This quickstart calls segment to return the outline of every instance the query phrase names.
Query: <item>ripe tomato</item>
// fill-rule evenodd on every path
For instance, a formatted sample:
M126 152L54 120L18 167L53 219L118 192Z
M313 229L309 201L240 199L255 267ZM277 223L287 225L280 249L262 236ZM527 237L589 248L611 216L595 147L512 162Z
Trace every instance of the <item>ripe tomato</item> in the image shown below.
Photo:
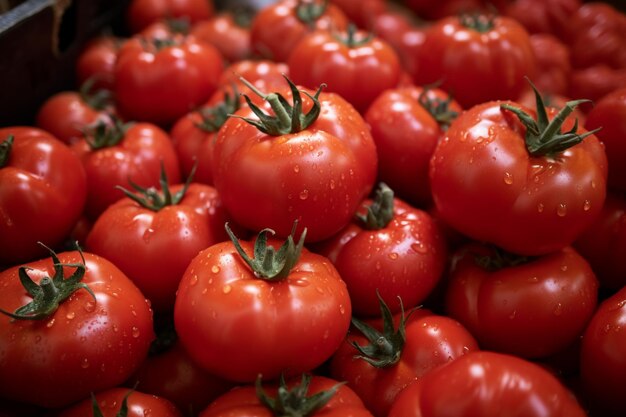
M525 255L538 255L553 252L571 244L596 219L602 208L606 192L606 157L603 146L595 136L581 128L568 115L578 102L572 101L556 115L556 109L544 109L543 103L538 106L537 121L533 120L535 112L518 104L495 101L476 106L463 113L451 124L443 140L438 143L430 163L430 179L433 198L441 218L452 227L476 240L495 244L510 252ZM519 108L523 108L526 115L515 115Z
M217 48L225 59L229 62L235 62L246 59L251 58L250 25L252 17L250 12L237 10L232 12L225 11L209 19L195 23L189 33L200 40L211 44Z
M626 68L616 69L612 68L605 64L597 64L581 69L573 69L570 78L569 90L568 97L585 97L591 100L598 100L615 90L626 87ZM589 111L592 106L583 106L582 108Z
M60 412L58 417L83 417L88 416L113 417L182 417L183 415L171 402L166 399L156 396L126 388L116 388L118 387L105 390L98 393L92 398L88 398ZM100 412L100 414L94 413L94 403Z
M34 259L46 253L36 242L40 241L55 248L65 239L79 219L85 205L87 190L87 183L85 173L80 161L67 145L41 129L22 126L0 128L0 265L9 266Z
M441 88L450 92L463 108L467 108L490 100L515 99L526 86L525 76L532 78L535 72L535 60L528 32L518 22L504 16L491 16L487 14L451 16L439 20L428 28L425 41L420 49L419 63L415 81L419 85L441 82Z
M169 39L146 41L138 37L134 37L126 41L119 51L114 73L116 103L121 114L128 119L152 122L164 126L168 125L207 100L217 87L217 81L223 70L223 59L217 49L211 45L201 42L190 36L176 35Z
M153 336L152 313L143 295L131 281L112 263L93 254L72 251L63 253L22 266L15 266L0 273L0 286L3 290L0 300L0 308L5 312L0 319L0 381L11 381L0 386L0 397L39 405L48 408L65 406L87 397L90 392L109 388L121 383L135 371L146 356ZM15 314L16 319L5 316L6 312Z
M595 313L583 335L581 351L581 377L584 391L597 415L616 417L622 415L626 405L626 359L623 353L626 349L626 333L624 327L626 320L626 288L623 288L603 302Z
M285 414L287 409L296 415L304 415L312 417L372 417L371 413L364 407L362 401L352 390L342 383L326 377L313 375L303 375L301 379L294 379L278 384L261 384L258 380L256 386L244 386L236 388L218 398L200 414L200 417L244 417L248 416L263 417L269 417Z
M576 13L582 4L581 0L552 0L548 1L540 0L515 0L508 3L503 11L505 15L519 22L532 34L551 34L562 40L566 39L569 33L571 24L571 19Z
M533 417L584 417L586 414L569 391L565 388L559 380L543 368L533 363L511 355L484 351L467 353L446 365L432 371L419 380L406 387L399 395L387 417L472 417L476 416L487 417L518 416Z
M385 0L363 0L359 1L347 0L330 0L331 3L339 7L349 20L355 24L360 28L365 29L372 29L373 21L382 13L386 12L389 6Z
M85 213L91 220L95 220L107 207L125 195L115 186L131 187L130 181L142 187L158 186L161 167L163 165L170 183L178 183L180 179L180 168L174 147L167 133L155 125L148 123L133 123L124 125L116 119L113 125L98 124L93 133L88 134L83 140L72 145L72 148L81 159L87 175L88 193Z
M287 60L290 76L296 84L310 88L314 88L322 83L327 83L327 91L337 93L349 102L358 110L363 113L380 93L387 89L395 87L400 80L401 70L400 60L394 49L385 41L363 31L359 31L352 25L345 31L337 31L319 30L305 35L295 45Z
M367 323L352 320L355 325L331 360L330 373L335 379L347 381L347 386L353 389L363 400L368 409L377 417L386 417L397 395L410 383L422 377L432 370L472 351L479 350L476 341L468 331L458 322L448 317L435 315L425 310L413 310L407 318L402 313L392 317L391 313L381 301L382 319Z
M128 6L126 13L127 24L132 33L136 33L143 29L153 22L166 18L184 18L189 20L192 24L212 17L215 11L214 8L213 0L132 0Z
M367 317L378 316L380 311L379 296L388 305L393 314L399 312L401 307L397 298L401 298L406 308L412 308L424 300L434 288L444 272L447 252L446 244L442 232L427 212L415 208L396 198L390 188L382 184L376 193L375 200L365 200L355 219L349 226L318 247L317 251L331 260L346 283L352 302L353 314L358 317Z
M569 47L553 35L542 33L530 35L530 41L536 60L537 70L533 78L533 82L539 91L550 94L566 95L569 90L569 82L571 74L570 54Z
M348 19L339 7L327 1L315 0L311 1L291 0L280 0L261 9L251 21L250 37L252 52L264 58L279 62L286 62L296 43L307 33L315 29L328 30L344 30L348 24Z
M418 207L427 207L433 204L428 177L429 162L436 145L453 119L462 111L460 105L442 90L435 88L425 88L413 86L389 89L378 96L363 116L370 126L376 146L379 168L378 178L392 188L398 197Z
M269 229L264 229L254 243L247 241L239 242L232 236L233 241L219 243L206 249L191 261L180 283L174 311L175 327L181 342L193 360L209 372L232 381L253 382L259 373L267 379L277 379L281 374L294 375L310 371L329 359L344 338L350 324L351 306L346 286L329 260L302 248L305 231L296 245L291 234L280 250L275 239L267 240Z
M93 80L94 88L113 90L114 86L114 69L118 51L122 43L122 39L109 35L102 35L89 40L80 52L76 62L76 74L78 85L82 85L89 80Z
M570 247L539 257L530 259L504 254L484 245L469 244L459 249L454 259L446 292L446 309L450 317L455 318L469 329L483 348L508 353L527 358L544 358L557 353L574 343L581 334L594 312L598 296L598 282L588 262Z
M304 97L292 83L289 95L284 90L265 96L274 110L266 103L265 110L280 116L269 119L270 129L259 129L241 118L257 123L254 110L246 106L229 118L219 132L214 147L214 183L227 210L238 224L257 232L269 226L281 237L289 236L294 219L308 229L310 242L326 239L348 224L360 204L370 191L375 181L377 162L375 145L365 121L352 106L336 94L305 90ZM291 118L290 102L297 107L300 102L303 110ZM286 97L281 102L277 94Z

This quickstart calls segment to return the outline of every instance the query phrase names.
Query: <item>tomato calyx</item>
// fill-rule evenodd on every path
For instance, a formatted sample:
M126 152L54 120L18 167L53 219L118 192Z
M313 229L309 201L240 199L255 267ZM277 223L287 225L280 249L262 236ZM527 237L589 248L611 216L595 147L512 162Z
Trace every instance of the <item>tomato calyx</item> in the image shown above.
M373 38L373 34L371 32L364 36L356 36L358 32L358 29L356 25L350 22L347 27L346 32L346 36L344 37L339 34L335 34L334 36L337 40L345 45L349 48L356 48L363 45L367 44Z
M448 95L446 99L442 99L437 97L432 98L428 96L429 88L425 88L418 97L418 103L435 119L442 129L447 129L452 122L458 115L458 113L450 108L453 99L451 95Z
M271 229L267 228L260 231L254 243L254 257L250 258L243 249L227 223L225 225L225 229L237 251L244 261L252 270L257 277L270 281L278 281L287 277L299 258L303 247L307 229L304 229L297 244L295 244L294 239L295 230L297 225L296 221L289 236L277 251L271 245L267 245L267 235L276 233Z
M280 94L276 92L267 94L261 92L243 77L239 79L257 95L269 103L275 115L271 116L267 114L252 102L250 98L244 94L245 99L250 108L260 120L256 120L235 115L230 116L237 117L256 127L262 132L271 136L281 136L287 134L299 132L308 128L311 124L317 120L321 109L321 105L319 101L319 96L322 90L327 85L321 84L313 96L305 91L301 91L305 94L313 101L313 105L309 112L303 115L302 106L302 98L300 92L296 86L288 77L284 76L288 83L293 97L293 106Z
M299 20L310 28L314 27L316 21L325 13L328 6L328 0L318 1L307 1L299 0L297 5L295 9L295 14L298 19Z
M236 87L233 83L233 93L225 92L222 102L214 106L201 108L198 112L202 119L200 123L195 124L196 127L206 132L211 133L217 132L230 116L240 108L240 104L238 96L238 92Z
M480 13L464 13L459 16L459 21L462 26L480 33L486 33L494 29L494 15L490 14Z
M123 398L120 407L119 411L115 415L115 417L127 417L128 413L128 397L135 391L131 389ZM91 397L93 417L104 417L104 416L97 402L97 399L92 391Z
M190 31L191 25L189 18L185 17L174 18L170 17L171 18L166 18L164 22L170 31L175 34L187 35Z
M474 254L474 262L480 267L491 272L506 268L519 266L531 261L535 258L533 257L514 254L492 245L490 247L490 253L485 255Z
M400 321L397 329L395 329L392 312L377 291L383 322L383 331L381 332L357 318L352 317L352 324L367 338L370 343L369 345L360 345L354 341L351 342L352 346L360 353L353 357L364 360L373 366L379 368L384 368L392 366L399 361L406 341L406 321L408 317L405 315L401 298L399 297L401 312Z
M112 102L112 92L106 89L100 89L94 90L94 87L97 77L94 76L87 79L79 88L79 95L84 102L92 109L101 111L111 106Z
M508 110L515 114L526 129L525 140L527 150L533 156L551 156L561 152L581 142L587 137L597 132L600 128L581 134L577 134L578 126L578 119L576 119L572 128L566 132L561 132L561 128L565 120L579 104L588 102L591 100L584 99L568 101L564 106L550 122L548 119L546 108L544 101L541 95L531 82L536 98L537 120L520 108L510 104L505 103L500 105L501 109Z
M4 167L8 162L10 154L13 144L14 140L14 136L13 135L9 135L7 139L0 143L0 168Z
M329 389L325 391L321 391L311 396L307 396L312 376L308 374L303 374L300 383L290 390L287 386L283 376L281 374L277 396L274 398L270 397L264 390L261 383L262 375L258 376L255 382L256 394L262 404L272 411L273 415L283 417L306 417L311 416L329 402L344 382L339 382Z
M61 303L71 296L72 294L80 289L84 289L97 301L95 295L89 286L81 281L86 273L86 268L84 256L80 247L76 244L77 249L82 259L82 263L61 263L58 258L55 252L40 242L37 242L50 252L55 272L54 277L43 277L38 285L28 276L29 267L25 266L20 267L18 271L19 278L21 283L33 300L27 304L16 309L13 313L0 309L1 313L15 320L38 320L48 317L56 311ZM76 268L72 275L66 279L64 272L64 267L71 267Z
M84 132L84 139L92 150L96 150L114 146L121 142L130 126L130 123L123 123L121 119L111 114L108 121L100 119L93 124L87 127Z
M368 206L366 206L366 214L364 215L357 213L356 217L363 222L364 227L368 230L379 230L385 228L394 217L394 191L384 183L381 182L376 192L373 202Z

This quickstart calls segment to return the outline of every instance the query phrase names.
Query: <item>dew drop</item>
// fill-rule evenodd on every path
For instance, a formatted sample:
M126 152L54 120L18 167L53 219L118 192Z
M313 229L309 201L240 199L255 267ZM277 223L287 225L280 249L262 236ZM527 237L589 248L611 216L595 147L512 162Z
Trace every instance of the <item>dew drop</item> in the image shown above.
M87 358L84 358L81 362L80 366L82 367L80 368L86 369L90 366L89 362Z
M591 202L589 200L585 200L583 206L583 210L585 211L589 211L591 207Z
M339 307L340 314L344 315L345 313L345 308L343 304L340 304Z
M141 333L139 328L133 325L131 334L133 338L137 338L139 337Z
M198 283L198 279L199 280L197 275L193 275L190 279L189 284L190 286L194 286Z
M215 274L219 273L220 271L220 267L217 265L213 265L211 268L211 272Z
M537 207L537 211L540 213L542 213L544 210L544 204L542 203L538 203Z
M222 290L224 294L227 294L231 292L232 288L229 284L227 284L223 286Z
M336 186L335 180L331 179L329 185L331 190L334 190Z
M119 330L118 326L114 324L113 323L112 328L113 332L118 332Z
M75 318L75 312L73 311L71 311L66 314L66 318L69 320L71 320Z
M505 172L503 180L505 184L510 185L513 183L513 177L511 173L507 172Z
M394 260L398 259L398 254L394 252L392 252L388 254L389 259Z
M298 173L300 170L300 169L299 165L294 165L293 170L294 173Z
M427 253L427 247L421 242L416 242L410 245L410 246L414 251L418 253L423 254Z
M91 301L87 301L85 304L84 308L87 312L91 312L95 311L95 302Z
M207 289L206 287L202 289L201 294L205 295L206 294L208 293L208 287Z
M307 199L309 195L309 191L306 189L305 189L300 192L299 197L301 200L305 200Z
M46 325L47 328L51 328L54 324L55 323L55 319L53 317Z
M563 307L562 303L558 302L553 312L555 314L553 315L560 316L563 312Z
M560 203L557 208L557 215L560 217L564 217L567 213L567 207L564 203Z
M568 270L568 266L566 265L561 265L560 269L562 270L560 271L566 272Z

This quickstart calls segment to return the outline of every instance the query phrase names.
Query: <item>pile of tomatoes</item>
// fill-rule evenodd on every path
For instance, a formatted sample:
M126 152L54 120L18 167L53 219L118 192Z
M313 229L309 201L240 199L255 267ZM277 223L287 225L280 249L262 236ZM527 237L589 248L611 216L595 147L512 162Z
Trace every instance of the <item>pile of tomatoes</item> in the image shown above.
M55 94L40 105L31 126L0 126L0 416L333 416L418 417L467 416L622 416L626 409L626 14L607 3L572 0L403 0L278 0L255 7L220 10L209 0L132 0L126 13L127 33L106 33L86 44L76 63L76 89Z

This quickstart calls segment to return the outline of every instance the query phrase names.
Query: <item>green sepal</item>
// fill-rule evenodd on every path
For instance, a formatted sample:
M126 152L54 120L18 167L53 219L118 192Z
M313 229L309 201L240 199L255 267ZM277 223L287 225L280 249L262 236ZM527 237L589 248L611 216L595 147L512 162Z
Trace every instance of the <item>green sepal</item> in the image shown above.
M82 100L91 108L99 111L104 110L113 104L113 95L111 91L103 88L94 90L94 87L97 77L93 76L83 82L79 89L79 94Z
M297 244L294 241L294 236L297 225L296 221L289 236L277 252L273 246L267 246L267 235L276 233L271 229L267 228L260 231L254 243L254 257L250 258L243 249L227 223L225 225L226 231L240 256L253 271L257 277L270 281L277 281L286 278L299 259L303 247L307 229L304 229Z
M13 135L9 135L7 139L0 143L0 168L5 167L8 162L14 141L14 137Z
M519 266L532 261L535 257L514 254L504 250L494 245L489 245L490 249L490 253L486 255L482 255L474 254L474 262L480 267L491 272L506 268Z
M365 45L373 39L374 35L371 31L365 36L358 40L355 36L358 30L357 26L353 23L349 23L346 30L346 36L344 37L337 33L333 34L334 38L345 45L350 49L359 47Z
M96 121L94 124L87 126L83 133L85 140L92 150L96 150L114 146L119 144L123 139L127 131L130 127L132 123L125 123L118 117L110 113L109 117L109 121L101 120Z
M272 411L273 415L283 417L307 417L313 415L330 401L337 391L346 382L340 382L336 384L328 390L319 392L311 396L307 396L312 376L306 373L302 375L301 382L290 390L287 385L283 376L281 375L278 389L277 396L273 398L267 395L262 386L262 375L258 376L255 382L256 394L262 404Z
M307 1L299 0L297 5L295 9L295 14L298 19L299 20L310 28L312 28L315 26L315 22L322 16L323 16L327 9L329 1L328 0L316 1Z
M384 183L381 182L375 193L375 197L371 205L366 206L366 214L364 215L357 213L356 216L362 223L365 229L370 230L379 230L385 228L394 217L394 191Z
M53 263L55 273L53 277L43 277L38 285L28 276L28 271L33 269L26 266L23 266L18 269L18 275L21 283L33 300L27 304L16 309L13 313L0 309L0 313L10 317L15 320L37 320L45 318L51 315L58 309L59 305L72 295L72 294L80 289L86 290L96 302L96 297L92 290L86 284L81 282L86 272L85 260L81 249L76 242L76 247L82 259L82 263L72 263L66 264L60 263L56 253L39 241L38 243L50 252ZM66 279L64 275L64 267L72 267L76 269L72 275Z
M484 13L478 12L476 13L462 13L459 17L459 21L462 26L480 33L486 33L494 29L495 25L494 23L495 15L488 13Z
M216 105L211 107L204 107L198 110L198 112L203 121L194 125L204 131L210 133L215 133L221 128L228 118L240 108L239 94L236 86L234 83L232 86L232 92L225 91L223 101Z
M443 130L447 129L454 119L458 117L459 113L451 109L450 105L453 99L451 94L448 95L446 99L434 98L430 98L428 95L429 87L425 87L418 97L418 102L437 122Z
M128 413L128 399L131 394L136 390L130 389L123 398L120 407L119 411L116 413L115 417L127 417ZM92 409L93 417L104 417L104 416L97 402L97 399L92 391L91 396Z

